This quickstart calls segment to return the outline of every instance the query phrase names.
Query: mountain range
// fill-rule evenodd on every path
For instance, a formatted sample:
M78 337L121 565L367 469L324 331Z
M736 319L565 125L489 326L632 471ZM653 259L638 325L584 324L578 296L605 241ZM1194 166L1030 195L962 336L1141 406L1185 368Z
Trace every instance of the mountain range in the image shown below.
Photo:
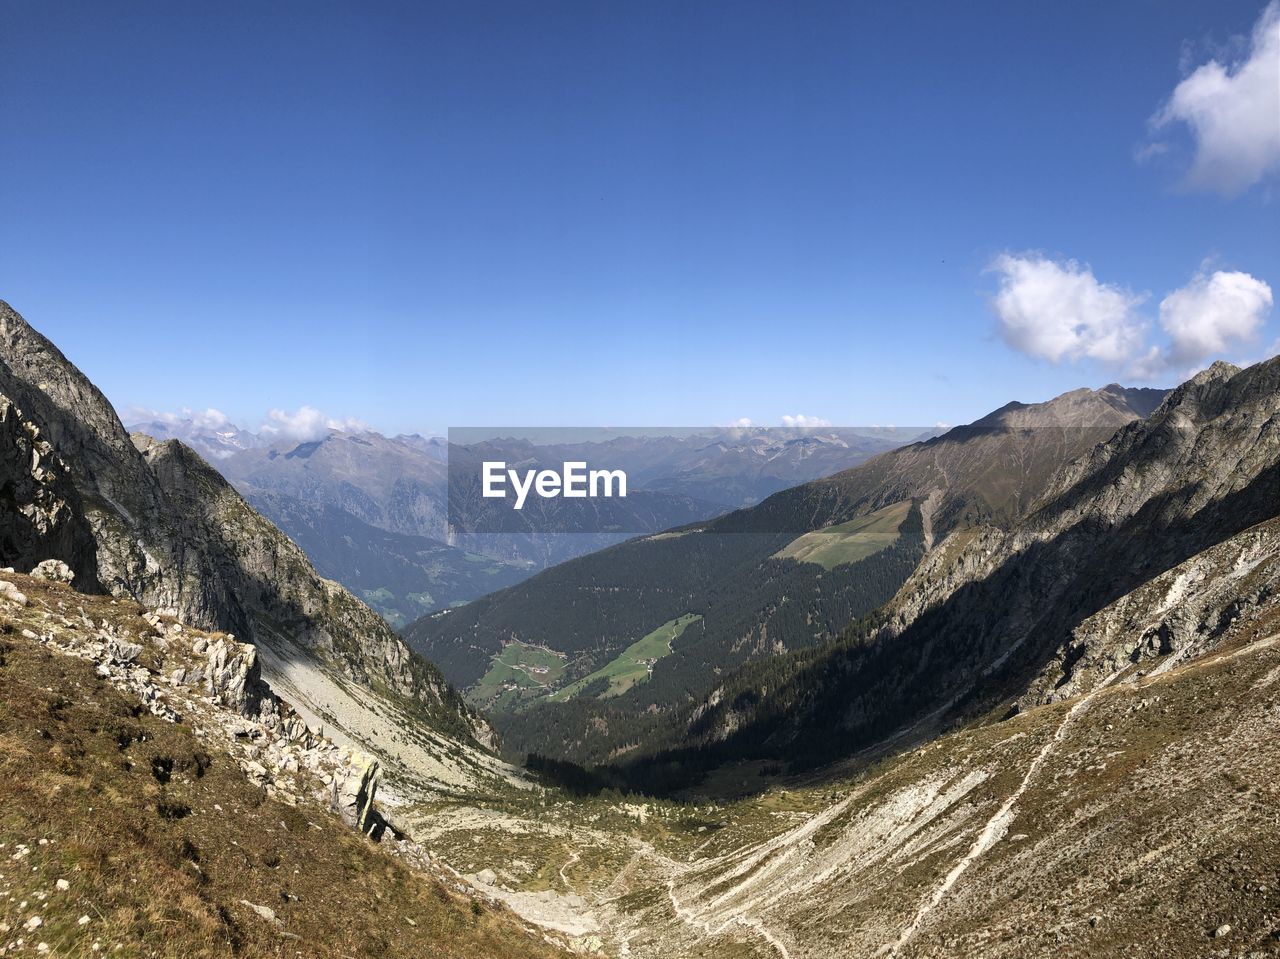
M448 677L510 729L507 744L514 750L552 750L553 758L598 762L652 738L672 711L709 693L723 676L754 659L821 646L886 603L910 576L927 550L957 529L990 524L1005 528L1024 515L1061 466L1156 407L1165 393L1109 386L1097 391L1078 390L1041 404L1012 403L969 425L880 455L849 470L775 494L758 505L703 523L631 542L564 564L456 611L424 617L404 631L411 644L442 666ZM591 685L601 671L617 673L633 655L631 646L682 617L694 617L646 668L643 682ZM543 660L548 672L519 670L520 660Z
M300 545L323 575L340 581L398 628L428 612L461 604L521 580L547 566L623 541L638 532L655 532L756 501L786 486L839 470L902 442L918 430L752 429L614 435L608 431L561 430L534 443L522 438L453 444L462 457L487 456L516 461L602 460L632 476L633 496L607 504L613 515L604 518L591 511L592 503L556 503L560 513L533 529L486 530L481 520L491 502L477 498L469 509L449 511L448 441L411 433L388 437L371 430L325 428L318 437L303 440L244 430L220 419L211 426L208 417L153 416L131 420L128 430L161 440L178 439L201 454L258 510Z
M599 955L662 959L715 955L792 959L851 957L1269 956L1280 941L1280 795L1274 783L1280 745L1280 358L1242 369L1218 362L1171 391L1078 390L1044 403L1011 404L978 421L740 508L580 557L413 627L412 642L441 656L444 673L411 649L362 601L318 573L301 550L183 442L128 434L101 393L46 339L3 304L0 308L0 594L0 948L11 954L416 956ZM480 701L493 708L508 757L528 755L527 769L502 760ZM460 696L447 676L477 676Z

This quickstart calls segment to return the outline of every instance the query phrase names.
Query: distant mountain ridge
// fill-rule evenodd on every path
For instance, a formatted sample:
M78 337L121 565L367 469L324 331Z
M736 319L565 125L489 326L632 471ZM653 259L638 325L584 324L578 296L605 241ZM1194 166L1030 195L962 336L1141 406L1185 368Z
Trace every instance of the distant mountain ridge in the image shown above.
M130 432L142 433L158 440L176 439L193 449L208 461L214 463L241 451L266 446L269 441L261 435L238 427L219 417L211 417L207 414L169 415L158 415L154 418L148 418L140 413L131 414L126 411L127 427Z
M1115 422L1117 417L1126 422L1132 417L1144 418L1157 408L1169 390L1150 388L1132 388L1113 383L1095 390L1083 388L1067 392L1046 403L1027 403L1013 401L974 422L973 427L1003 426L1008 427L1021 427L1108 426Z
M301 500L281 493L249 493L245 499L259 512L269 517L303 549L323 576L342 582L397 629L427 612L465 602L523 580L535 571L531 564L505 563L425 537L391 532L366 523L336 506L311 506Z
M536 531L476 532L470 518L481 518L494 501L476 499L460 523L450 523L448 496L448 443L444 438L409 434L387 437L366 428L326 429L313 438L300 439L243 430L211 413L184 416L150 415L129 427L157 439L179 439L201 452L252 503L306 550L317 566L357 593L396 626L514 583L547 566L621 542L639 531L654 531L706 518L799 482L843 468L900 443L905 431L888 428L863 430L734 428L707 432L685 431L672 435L614 435L600 430L601 439L577 440L573 430L559 432L570 439L538 445L518 438L475 445L464 450L469 457L492 451L495 458L516 460L539 456L548 462L598 457L629 472L633 493L627 500L604 503L605 516L583 503L548 502L547 506L564 520L543 514ZM386 532L414 540L386 538Z
M561 565L446 615L429 615L406 629L405 636L462 688L471 689L492 675L491 663L511 643L548 648L566 657L565 684L600 668L644 635L688 613L702 616L652 668L649 681L617 696L536 703L498 720L513 751L535 751L580 761L598 761L647 741L685 703L708 694L720 678L756 659L820 646L888 600L904 584L928 549L955 530L987 524L1009 527L1025 514L1059 468L1151 410L1165 391L1108 388L1075 391L1041 404L1009 404L974 424L883 453L849 470L778 492L760 504L659 536L644 537ZM852 562L823 565L786 558L789 546L814 531L846 529ZM906 512L873 553L863 547L869 526L845 526L855 520L887 515L893 507Z

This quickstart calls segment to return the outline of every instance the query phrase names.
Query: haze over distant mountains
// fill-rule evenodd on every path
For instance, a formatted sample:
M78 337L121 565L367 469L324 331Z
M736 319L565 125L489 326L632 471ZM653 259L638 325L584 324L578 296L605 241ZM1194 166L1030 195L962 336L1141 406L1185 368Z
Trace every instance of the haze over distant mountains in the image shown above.
M466 447L468 454L553 462L598 457L631 476L633 495L608 505L617 514L610 523L581 510L593 504L558 504L566 520L555 536L543 531L494 534L472 531L466 517L451 525L448 509L448 443L444 438L407 434L388 437L371 430L325 428L306 440L241 429L220 416L197 415L134 417L129 430L159 439L179 439L205 456L252 504L302 546L322 573L345 584L398 627L432 610L453 606L515 583L544 567L620 542L639 532L655 532L756 502L779 489L840 470L915 437L921 431L889 428L849 429L779 429L745 428L644 435L608 435L587 441L569 431L561 441L490 440Z

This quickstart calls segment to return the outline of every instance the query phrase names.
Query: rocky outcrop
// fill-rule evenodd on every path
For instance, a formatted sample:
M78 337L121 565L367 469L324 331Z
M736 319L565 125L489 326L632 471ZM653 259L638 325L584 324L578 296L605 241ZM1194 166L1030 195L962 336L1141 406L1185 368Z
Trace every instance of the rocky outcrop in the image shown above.
M96 585L96 546L66 464L59 457L39 429L8 397L0 395L0 559L25 571L50 558L63 560L80 570L85 589Z
M307 724L291 705L277 697L261 677L257 649L230 636L194 629L153 611L101 598L83 597L59 584L11 575L0 581L0 601L11 598L24 581L33 597L30 603L23 594L22 610L0 608L5 628L18 630L52 650L94 663L98 676L138 699L151 714L170 722L188 724L202 737L214 737L230 750L245 772L270 793L291 803L306 801L329 805L331 795L345 794L352 782L358 786L358 815L351 817L336 807L350 824L369 834L381 818L374 808L378 763L361 753L341 747Z
M381 775L380 766L376 759L359 753L354 753L341 776L335 776L332 781L331 808L350 826L367 834L376 832L382 825L374 804Z
M488 732L433 666L410 652L383 620L338 585L319 577L299 548L256 512L199 456L176 441L156 443L144 437L131 440L106 398L48 341L0 301L0 390L11 402L0 411L0 451L30 513L4 519L11 531L0 560L27 568L48 557L65 559L80 577L75 586L89 589L97 581L112 593L173 614L186 623L241 636L258 646L287 640L291 656L300 650L349 680L407 699L418 717L464 740ZM54 451L64 468L58 473L47 466ZM22 426L12 405L23 411Z
M1020 709L1067 699L1089 691L1129 668L1165 671L1231 640L1235 635L1253 630L1259 621L1274 614L1280 603L1280 518L1250 528L1176 566L1125 595L1081 623L1016 703Z
M34 578L71 585L75 577L75 573L67 563L57 559L46 559L37 564L32 570L30 575Z

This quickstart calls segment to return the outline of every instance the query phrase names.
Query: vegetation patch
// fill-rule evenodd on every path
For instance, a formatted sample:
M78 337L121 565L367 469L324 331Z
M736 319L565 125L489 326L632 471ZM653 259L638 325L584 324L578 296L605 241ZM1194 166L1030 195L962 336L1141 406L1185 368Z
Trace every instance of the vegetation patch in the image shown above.
M506 644L492 659L490 667L478 683L467 691L467 699L480 708L501 710L513 708L529 698L541 697L547 689L553 688L563 676L566 666L565 654L544 647L513 641Z
M777 559L793 559L799 562L818 564L828 570L869 557L891 546L898 540L900 528L911 509L910 500L888 506L868 515L801 535L773 556Z
M702 619L701 615L685 614L663 624L630 646L604 667L580 679L549 697L550 700L560 702L579 694L591 686L600 687L596 698L609 698L626 692L634 686L648 680L657 661L671 653L673 642L680 637L689 625ZM607 682L607 686L601 687L601 680Z

